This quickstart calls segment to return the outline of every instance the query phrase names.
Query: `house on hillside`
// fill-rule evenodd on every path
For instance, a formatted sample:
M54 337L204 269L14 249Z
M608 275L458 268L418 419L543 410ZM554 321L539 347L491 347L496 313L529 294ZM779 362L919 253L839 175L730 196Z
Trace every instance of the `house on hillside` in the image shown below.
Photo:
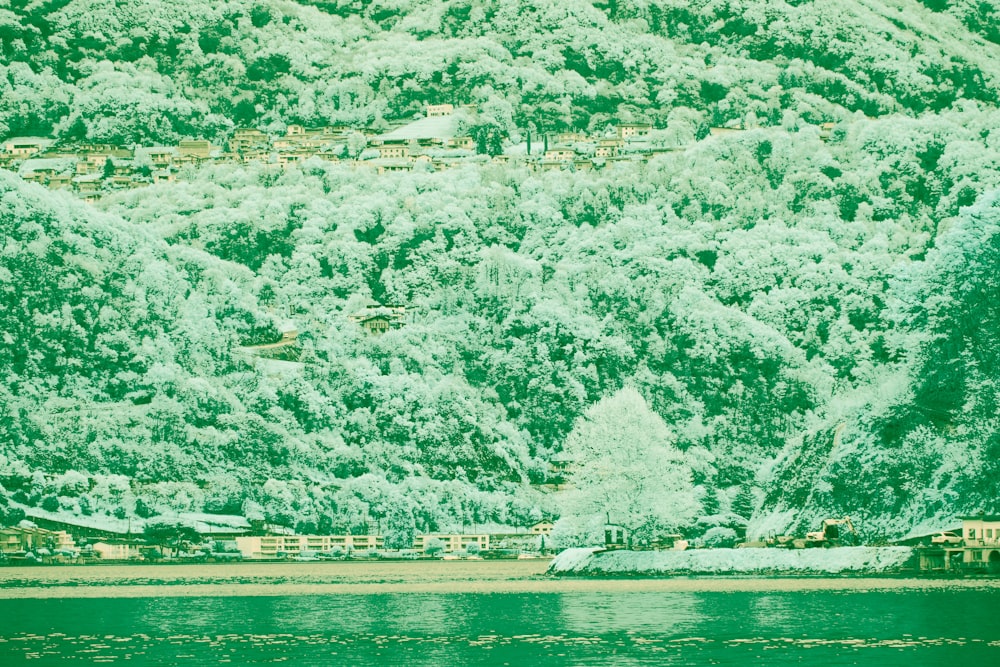
M445 140L444 144L446 148L471 151L475 150L476 145L474 140L469 136L458 136L454 137L450 137Z
M207 140L186 140L178 142L176 153L182 158L186 157L201 161L202 160L208 160L212 155L213 151L218 150Z
M563 132L556 135L556 141L559 143L570 144L587 141L588 137L585 133L573 131L566 132Z
M405 158L410 157L409 142L398 140L391 140L383 143L377 147L380 158L387 159L394 159Z
M78 193L85 194L98 192L101 188L103 180L101 174L90 174L88 175L77 176L72 179L74 188Z
M426 118L434 117L451 116L454 112L454 105L445 103L447 104L427 105L426 110Z
M74 145L74 150L76 154L84 158L89 154L100 154L111 155L115 151L117 147L111 144L99 143L82 143Z
M32 158L26 160L22 163L18 173L24 180L45 185L49 184L53 178L64 176L72 178L73 160L65 158Z
M652 128L650 124L644 123L622 123L617 128L617 132L618 138L625 140L644 136L648 135L651 131Z
M178 155L176 147L158 146L152 146L150 147L137 147L135 151L135 158L141 161L144 160L148 161L149 165L154 168L162 169L170 166Z
M159 169L152 172L153 184L176 182L176 175L170 168L166 168L164 169Z
M412 171L414 167L414 162L408 159L396 158L379 158L366 161L365 164L375 168L377 174L381 175L387 173Z
M573 161L576 157L576 152L572 146L566 145L557 145L549 148L544 155L544 160L549 161Z
M274 140L272 146L275 150L283 151L288 150L308 150L314 153L338 141L346 139L340 132L330 128L307 128L298 124L292 124L287 127L285 135Z
M551 457L549 463L549 468L550 476L555 476L564 477L568 475L573 471L575 460L571 455L565 452L558 452Z
M314 156L314 152L308 149L303 149L299 149L282 151L278 153L277 159L280 166L286 168L292 165L299 164Z
M95 152L86 154L82 159L77 162L76 167L76 173L79 175L95 174L102 173L108 160L111 153Z
M560 452L553 455L549 460L548 473L544 483L532 485L543 491L559 491L570 487L569 478L574 469L574 460L564 452Z
M431 110L446 107L450 109L447 113L439 112L414 121L386 133L375 136L370 139L370 144L376 148L387 145L408 145L415 144L422 147L437 147L453 149L474 150L476 144L471 137L459 133L462 115L453 113L452 105L432 105L427 108Z
M383 314L374 314L354 321L356 321L371 334L379 334L384 333L394 328L400 328L394 325L394 321L390 316Z
M244 164L248 164L252 162L270 163L274 161L272 151L268 148L264 147L262 148L249 148L240 152L240 159Z
M7 139L3 144L3 153L14 158L26 158L41 152L53 143L53 140L39 137L18 137Z
M69 174L56 174L48 177L47 186L52 190L70 188L72 185L72 176Z
M372 304L363 311L348 316L349 320L358 324L372 334L381 334L393 329L402 328L406 323L406 311L405 306Z
M233 153L241 154L251 149L269 149L269 140L268 136L259 130L254 128L237 128L228 143L229 150Z
M619 154L623 140L618 138L603 138L598 141L595 151L595 157L603 158L614 157Z
M127 175L114 175L106 183L113 189L127 189L140 185L133 181L132 177Z

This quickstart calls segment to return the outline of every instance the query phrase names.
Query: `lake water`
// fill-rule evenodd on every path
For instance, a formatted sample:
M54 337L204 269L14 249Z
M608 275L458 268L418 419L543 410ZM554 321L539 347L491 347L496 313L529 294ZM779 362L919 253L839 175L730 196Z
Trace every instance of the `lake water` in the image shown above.
M0 599L0 665L144 664L149 665L287 664L304 665L860 665L947 665L959 660L972 664L1000 665L1000 590L993 588L928 589L702 592L610 590L518 593L393 593L247 596L20 599Z

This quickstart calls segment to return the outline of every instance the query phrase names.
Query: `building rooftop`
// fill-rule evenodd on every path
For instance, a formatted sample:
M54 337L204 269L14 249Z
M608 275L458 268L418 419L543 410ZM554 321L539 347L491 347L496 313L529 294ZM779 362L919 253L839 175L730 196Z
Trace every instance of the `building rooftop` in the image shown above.
M145 524L142 519L123 520L108 516L94 515L87 516L70 514L63 512L52 512L33 507L21 506L28 518L32 520L43 520L116 534L141 533Z
M250 524L247 518L241 515L213 514L208 513L182 512L175 516L171 515L164 515L158 519L163 521L178 520L182 522L188 522L196 524L204 524L221 527L244 529L250 529Z
M401 141L450 138L456 136L460 116L454 115L426 117L403 126L392 131L378 136L375 140L388 141Z
M77 162L74 158L32 158L24 161L19 168L18 173L23 176L37 171L50 170L57 172L72 170Z
M28 136L26 137L13 137L6 139L1 143L6 144L33 144L43 146L47 146L53 144L54 140L50 138L40 137L32 137Z
M135 151L136 156L144 154L148 155L151 154L163 154L167 153L174 154L178 153L176 146L136 146Z

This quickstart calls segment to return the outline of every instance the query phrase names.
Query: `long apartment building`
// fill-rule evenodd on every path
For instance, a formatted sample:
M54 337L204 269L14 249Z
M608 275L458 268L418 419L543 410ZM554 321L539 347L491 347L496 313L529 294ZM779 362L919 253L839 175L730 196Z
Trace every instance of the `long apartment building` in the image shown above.
M384 546L384 537L380 535L272 535L268 536L244 536L235 538L237 547L245 559L275 559L285 557L293 557L304 552L324 552L335 550L344 552L353 551L382 550ZM473 535L461 534L420 534L415 536L412 548L417 551L425 552L432 539L440 540L444 553L467 551L470 545L478 545L480 550L490 549L490 536L486 534Z
M293 556L303 552L315 551L320 552L335 550L348 551L361 551L373 549L383 549L384 537L379 535L273 535L271 536L245 536L236 538L237 547L245 558L277 558L287 555Z
M468 534L417 534L414 539L413 549L422 552L426 551L428 543L433 539L439 540L443 545L443 552L448 553L466 551L470 544L476 544L482 550L486 550L490 548L490 536L486 534L480 534L476 535Z
M50 550L72 550L76 547L73 538L65 531L53 531L40 528L14 527L0 530L0 552L7 553L22 551L33 551L40 548L46 548Z

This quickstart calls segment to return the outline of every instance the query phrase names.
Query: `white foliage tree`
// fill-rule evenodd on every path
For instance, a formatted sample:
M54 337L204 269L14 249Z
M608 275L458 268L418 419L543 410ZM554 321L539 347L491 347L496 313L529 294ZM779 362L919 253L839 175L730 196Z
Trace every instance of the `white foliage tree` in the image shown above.
M689 464L684 455L671 444L674 437L662 418L650 409L643 397L633 388L627 387L591 406L576 422L565 443L564 451L573 464L571 479L572 488L566 491L562 500L562 516L556 526L556 539L567 544L592 544L601 542L605 521L625 526L631 533L633 543L648 543L661 534L675 530L691 521L699 509Z

